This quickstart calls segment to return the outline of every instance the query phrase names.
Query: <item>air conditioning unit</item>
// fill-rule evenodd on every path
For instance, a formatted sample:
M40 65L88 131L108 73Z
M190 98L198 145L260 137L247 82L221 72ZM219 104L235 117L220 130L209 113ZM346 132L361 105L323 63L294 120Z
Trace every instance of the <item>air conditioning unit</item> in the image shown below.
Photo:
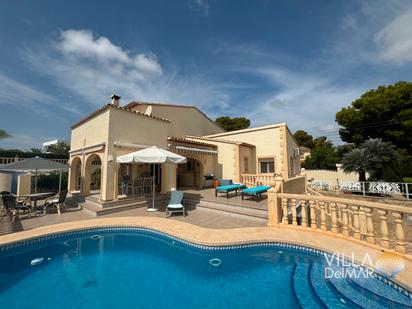
M294 151L294 157L296 158L300 156L300 148L295 148Z

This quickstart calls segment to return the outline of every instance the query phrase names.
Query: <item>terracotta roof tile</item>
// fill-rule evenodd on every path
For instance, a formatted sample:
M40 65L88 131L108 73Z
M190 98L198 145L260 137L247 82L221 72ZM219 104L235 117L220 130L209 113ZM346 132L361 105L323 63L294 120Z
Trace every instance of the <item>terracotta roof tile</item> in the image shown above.
M207 146L215 148L217 147L216 145L203 142L199 141L197 141L185 138L177 137L168 137L168 140L179 142L194 144L199 145Z
M87 116L71 126L71 130L77 127L98 115L111 108L119 110L130 113L133 113L140 116L147 117L158 120L168 122L172 122L168 119L151 115L146 115L146 114L135 111L130 110L125 107L118 107L111 104L107 104L93 112Z
M221 126L214 121L197 107L193 105L183 105L166 103L146 102L137 101L133 101L124 106L125 109L130 109L136 106L141 105L151 105L164 106L168 106L182 108L189 108L197 110L200 113L206 118L213 123L218 127L224 131L222 132L226 132L226 130Z

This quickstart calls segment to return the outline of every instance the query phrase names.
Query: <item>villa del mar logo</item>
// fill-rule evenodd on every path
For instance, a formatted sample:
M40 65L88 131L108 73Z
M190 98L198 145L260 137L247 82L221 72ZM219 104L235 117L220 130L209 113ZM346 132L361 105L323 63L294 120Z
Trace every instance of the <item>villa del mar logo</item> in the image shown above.
M326 279L335 278L339 279L342 278L372 278L374 273L373 266L376 271L388 278L395 278L397 274L405 269L405 262L402 256L391 252L382 252L374 261L367 252L358 263L353 252L351 255L343 253L336 252L332 254L324 254L324 256L326 263L324 270L324 275Z

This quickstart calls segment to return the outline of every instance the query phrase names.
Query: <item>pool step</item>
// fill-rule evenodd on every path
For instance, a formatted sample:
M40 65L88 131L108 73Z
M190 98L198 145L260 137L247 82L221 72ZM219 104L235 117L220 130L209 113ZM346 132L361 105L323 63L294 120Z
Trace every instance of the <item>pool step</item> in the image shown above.
M378 302L374 300L369 298L365 295L364 296L364 291L355 289L351 286L345 278L338 278L332 277L326 280L331 289L345 297L345 300L353 305L359 306L359 308L383 309L388 307L382 304L384 295L381 295L382 299Z
M301 308L320 308L327 309L326 305L323 302L312 289L312 287L309 283L309 265L305 263L295 263L292 280L292 289L297 300Z
M366 295L370 298L377 299L383 295L385 296L385 302L388 307L405 308L412 309L412 299L405 295L400 294L397 290L393 289L389 289L387 284L379 280L375 280L367 278L363 276L359 276L358 278L347 278L348 283L355 289L358 291L362 291L364 295ZM373 280L373 284L371 284L371 280Z
M346 298L330 289L330 288L325 280L325 273L322 265L320 265L317 263L310 263L309 268L309 273L308 284L311 285L312 289L319 298L326 304L328 308L339 309L348 308L360 308L356 306L351 306L350 302L348 302Z

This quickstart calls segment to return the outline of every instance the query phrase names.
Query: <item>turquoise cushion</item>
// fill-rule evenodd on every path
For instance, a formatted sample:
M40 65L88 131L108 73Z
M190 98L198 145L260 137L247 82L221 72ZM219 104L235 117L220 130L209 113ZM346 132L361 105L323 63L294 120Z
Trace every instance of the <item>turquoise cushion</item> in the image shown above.
M217 187L216 190L219 191L233 191L241 189L245 187L245 185L239 184L231 184L233 185L221 186Z
M258 186L256 187L245 189L242 191L243 193L248 194L254 195L268 191L271 187L272 186Z

